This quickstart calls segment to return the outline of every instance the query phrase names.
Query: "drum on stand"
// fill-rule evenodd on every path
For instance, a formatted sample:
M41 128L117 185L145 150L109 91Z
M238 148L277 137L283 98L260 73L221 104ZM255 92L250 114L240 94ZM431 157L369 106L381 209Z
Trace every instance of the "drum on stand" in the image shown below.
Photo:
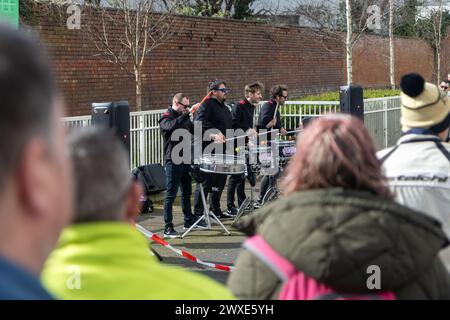
M290 159L292 157L293 157L296 152L296 141L292 140L281 140L283 141L278 141L278 144L280 152L280 156L283 157Z
M296 151L296 141L294 140L280 140L282 141L278 141L280 160L280 166L281 168L285 167L291 158L295 155Z
M200 163L199 167L202 172L211 173L230 175L239 174L243 174L246 169L246 164L245 157L225 154L213 154L209 155L206 155L200 158Z
M199 159L199 167L200 171L207 173L222 174L229 175L244 174L246 169L246 164L245 157L223 154L211 154L209 155L205 155ZM211 227L211 222L210 218L221 226L229 236L231 234L222 223L208 208L204 191L203 186L200 182L200 192L204 210L204 215L195 222L180 238L184 238L200 221L205 220L209 230Z
M273 141L268 145L264 145L252 146L248 148L249 158L252 170L256 173L262 175L270 175L278 164L278 156L277 152L278 148L274 143L277 143Z

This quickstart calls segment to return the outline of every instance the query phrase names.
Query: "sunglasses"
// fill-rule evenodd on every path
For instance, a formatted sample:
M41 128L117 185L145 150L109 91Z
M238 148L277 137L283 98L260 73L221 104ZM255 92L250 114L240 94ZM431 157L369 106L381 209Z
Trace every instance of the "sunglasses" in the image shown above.
M187 105L180 102L177 103L179 104L186 108L190 108L190 105Z
M279 96L282 97L285 99L289 98L288 97L288 95L284 96L284 95Z
M214 89L214 91L219 91L225 93L231 92L230 91L230 89L226 88L221 88L219 89Z
M446 90L450 87L446 86L440 86L441 89L444 89Z

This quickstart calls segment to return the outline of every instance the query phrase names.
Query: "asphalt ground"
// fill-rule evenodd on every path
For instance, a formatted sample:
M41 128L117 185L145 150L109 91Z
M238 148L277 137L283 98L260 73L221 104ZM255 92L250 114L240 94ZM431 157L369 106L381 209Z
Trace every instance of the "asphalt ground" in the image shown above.
M232 220L222 220L222 222L232 235L227 235L217 224L213 224L211 230L191 231L184 239L164 239L173 246L187 252L203 261L230 266L233 265L242 249L241 246L246 236L231 226ZM225 284L229 276L229 272L219 270L196 263L192 262L159 244L152 243L152 247L163 259L162 263L178 266L210 277L219 282ZM163 238L164 221L163 218L163 209L164 193L161 193L151 198L155 203L154 211L151 213L140 215L137 220L140 225ZM184 232L183 227L183 217L178 196L175 202L173 210L173 222L176 230L181 234ZM441 251L441 257L450 273L450 247L445 250ZM226 210L226 186L221 199L221 206L222 210ZM259 190L257 186L254 190L254 198L258 195ZM250 195L249 186L247 182L246 187L246 195ZM193 206L193 198L191 202Z
M183 238L171 239L163 239L173 246L187 252L203 261L230 266L233 265L242 249L241 246L246 236L231 226L233 219L221 220L221 221L231 234L227 235L223 229L216 223L212 223L212 229L208 230L193 230ZM199 273L208 276L221 283L225 284L229 276L229 272L216 269L192 262L167 248L159 244L152 242L152 248L163 258L162 263L179 266L191 271ZM141 226L163 238L164 223L163 214L163 208L164 192L150 198L155 202L153 213L143 214L138 217L137 221ZM183 227L184 221L178 195L173 208L173 221L175 230L181 234L184 232ZM226 209L226 186L221 199L221 207L224 212ZM254 195L256 198L258 189L255 189ZM247 189L245 194L250 195L249 189ZM193 207L193 198L191 202Z

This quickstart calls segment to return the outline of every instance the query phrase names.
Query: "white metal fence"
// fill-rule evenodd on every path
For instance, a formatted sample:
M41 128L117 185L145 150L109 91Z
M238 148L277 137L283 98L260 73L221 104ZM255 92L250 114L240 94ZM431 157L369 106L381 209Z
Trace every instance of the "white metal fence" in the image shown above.
M163 163L163 141L159 131L159 126L158 121L166 110L156 110L152 111L132 112L130 115L130 154L131 166L135 167L139 165L151 163ZM378 149L381 149L393 145L401 134L400 117L400 97L387 97L389 98L366 99L364 102L365 111L364 116L364 122L375 142ZM314 117L339 111L339 102L321 101L289 101L279 110L281 111L283 124L285 128L296 128L300 122L305 117ZM82 116L78 117L67 117L62 120L70 127L82 127L89 126L91 121L91 116Z

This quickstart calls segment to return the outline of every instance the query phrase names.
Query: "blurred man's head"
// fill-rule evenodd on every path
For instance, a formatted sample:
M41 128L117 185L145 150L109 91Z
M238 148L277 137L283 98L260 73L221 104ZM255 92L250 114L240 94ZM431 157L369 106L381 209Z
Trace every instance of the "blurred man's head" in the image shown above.
M65 132L63 122L59 119L64 115L62 99L58 96L53 77L45 53L36 40L22 33L0 26L0 242L0 254L38 274L43 263L57 241L60 231L72 218L73 193L72 186L72 169L65 146Z
M445 80L443 81L442 81L440 85L440 89L444 92L447 93L450 85L450 81L446 80Z
M142 193L140 185L133 181L128 165L128 154L123 144L112 130L94 128L86 128L73 132L69 139L69 147L74 167L74 172L77 197L74 222L77 223L107 221L128 221L132 222L136 214L139 203L139 198Z
M429 130L438 135L443 141L447 140L450 123L450 98L434 84L425 81L421 75L414 73L410 73L402 76L400 85L401 89L401 118L402 130L406 132L414 128L420 128Z

